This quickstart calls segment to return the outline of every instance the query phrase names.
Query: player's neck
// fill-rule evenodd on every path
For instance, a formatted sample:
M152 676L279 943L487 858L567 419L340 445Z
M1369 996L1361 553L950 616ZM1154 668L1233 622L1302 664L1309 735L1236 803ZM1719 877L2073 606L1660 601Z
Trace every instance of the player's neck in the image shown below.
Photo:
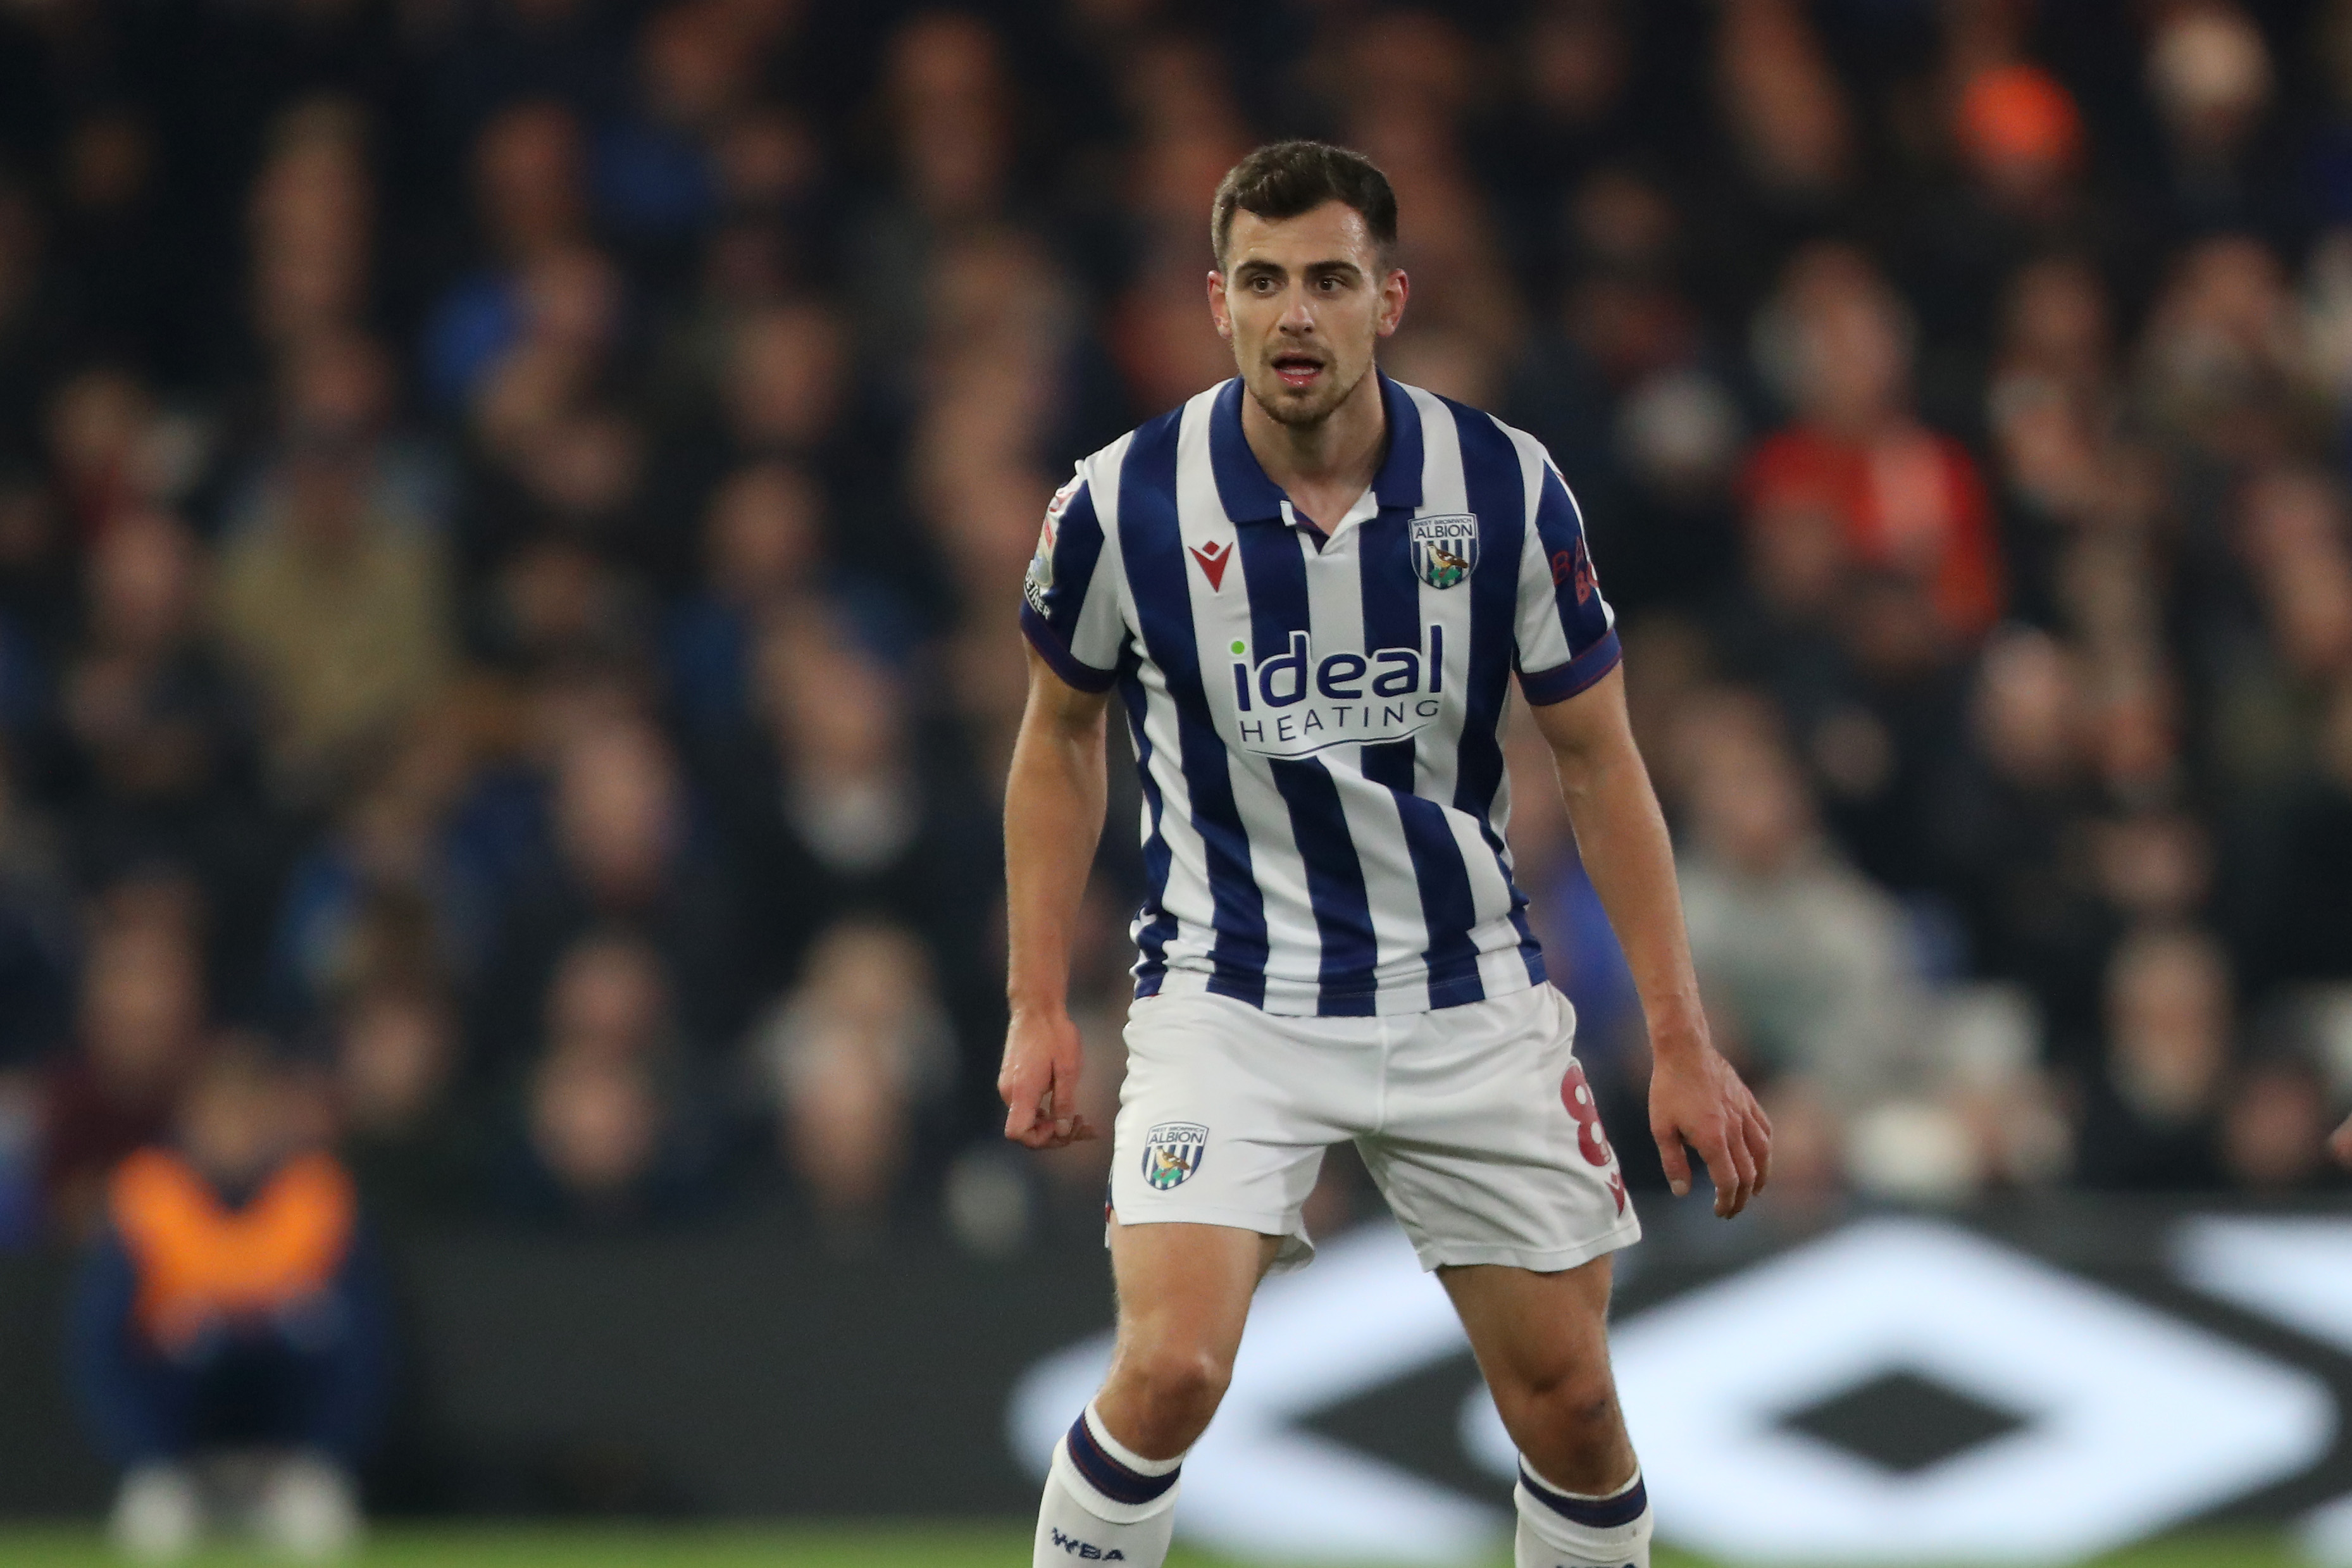
M1268 478L1285 491L1295 506L1328 530L1373 482L1387 439L1386 417L1377 371L1368 371L1347 398L1320 421L1311 425L1287 425L1275 420L1254 397L1242 398L1242 424L1245 440Z

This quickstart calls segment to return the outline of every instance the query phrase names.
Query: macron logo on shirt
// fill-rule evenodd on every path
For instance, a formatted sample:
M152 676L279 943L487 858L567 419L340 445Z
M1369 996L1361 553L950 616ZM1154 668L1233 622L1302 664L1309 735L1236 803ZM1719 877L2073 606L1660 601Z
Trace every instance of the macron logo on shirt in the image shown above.
M1212 541L1202 545L1189 547L1192 555L1200 565L1213 591L1221 591L1223 575L1232 558L1233 543Z

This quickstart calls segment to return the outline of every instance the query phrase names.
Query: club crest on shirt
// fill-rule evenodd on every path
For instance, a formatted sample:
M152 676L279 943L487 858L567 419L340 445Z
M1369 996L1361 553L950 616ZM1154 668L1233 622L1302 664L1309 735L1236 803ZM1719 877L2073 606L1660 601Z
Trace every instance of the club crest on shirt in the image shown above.
M1171 1122L1156 1125L1149 1131L1142 1160L1142 1176L1152 1189L1165 1191L1179 1186L1199 1169L1205 1149L1209 1129L1200 1124Z
M1477 519L1473 513L1420 516L1410 521L1411 558L1418 578L1433 588L1450 588L1464 581L1476 565L1479 551Z

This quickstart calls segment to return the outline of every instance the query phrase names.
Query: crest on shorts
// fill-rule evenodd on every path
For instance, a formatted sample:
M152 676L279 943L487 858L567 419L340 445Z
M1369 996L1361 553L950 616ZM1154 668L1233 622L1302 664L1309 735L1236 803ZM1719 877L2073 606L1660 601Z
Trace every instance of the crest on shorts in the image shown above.
M1204 1125L1179 1122L1159 1124L1150 1129L1143 1154L1142 1175L1152 1189L1165 1191L1180 1185L1200 1169L1209 1131Z
M1409 521L1411 558L1418 578L1433 588L1447 589L1464 581L1475 567L1479 552L1478 521L1474 513L1420 516Z

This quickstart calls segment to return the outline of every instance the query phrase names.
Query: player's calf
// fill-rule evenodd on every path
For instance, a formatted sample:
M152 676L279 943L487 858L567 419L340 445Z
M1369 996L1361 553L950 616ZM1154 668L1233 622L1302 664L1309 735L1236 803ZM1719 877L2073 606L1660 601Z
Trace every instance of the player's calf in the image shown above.
M1528 1467L1573 1490L1597 1492L1614 1488L1633 1466L1633 1455L1606 1363L1524 1381L1497 1375L1490 1385L1507 1430L1513 1434Z

